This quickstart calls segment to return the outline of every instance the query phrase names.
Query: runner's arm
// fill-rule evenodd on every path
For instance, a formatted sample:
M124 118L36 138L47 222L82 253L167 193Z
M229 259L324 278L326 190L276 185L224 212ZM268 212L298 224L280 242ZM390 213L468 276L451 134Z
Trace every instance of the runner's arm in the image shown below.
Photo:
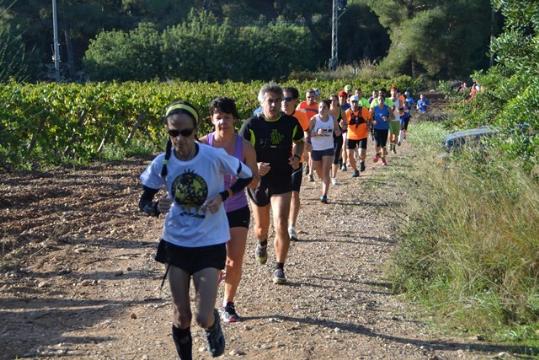
M340 136L342 134L337 120L336 118L332 118L334 119L334 130L335 136Z
M153 201L154 197L160 189L154 189L143 185L143 192L140 198L139 203L139 209L147 215L152 216L157 216L161 213L158 208L158 201Z
M252 173L252 179L248 186L253 189L257 187L258 183L259 183L260 177L258 173L258 168L256 158L256 153L253 146L248 141L244 140L244 146L243 144L245 162L247 166L251 169Z

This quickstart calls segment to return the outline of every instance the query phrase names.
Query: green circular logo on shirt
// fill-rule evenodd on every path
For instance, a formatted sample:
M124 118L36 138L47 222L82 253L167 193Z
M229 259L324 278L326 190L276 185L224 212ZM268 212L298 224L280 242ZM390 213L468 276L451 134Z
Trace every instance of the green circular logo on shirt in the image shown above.
M172 186L172 192L174 201L185 208L199 208L206 200L208 193L208 187L206 181L201 176L190 170L188 170L174 179Z

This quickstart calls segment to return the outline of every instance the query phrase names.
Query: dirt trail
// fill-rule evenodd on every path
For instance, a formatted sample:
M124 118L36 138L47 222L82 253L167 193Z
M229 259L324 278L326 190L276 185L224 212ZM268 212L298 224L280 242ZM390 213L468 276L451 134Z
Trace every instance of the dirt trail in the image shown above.
M42 174L2 174L0 182L1 261L0 288L0 358L85 359L173 359L175 354L170 332L170 296L166 286L159 290L163 267L152 259L163 220L141 216L137 210L139 192L138 176L149 159L135 159L113 164L101 164L78 170L61 169ZM455 339L433 334L413 310L392 293L383 277L384 264L398 243L395 233L401 202L408 194L396 184L399 174L411 166L412 149L405 143L386 167L367 161L367 171L358 179L351 179L351 172L339 172L340 185L332 188L328 206L318 202L319 183L304 182L301 195L303 205L298 226L301 240L292 245L286 269L290 284L284 286L272 285L270 266L259 266L253 260L254 238L249 236L242 283L236 301L242 322L224 327L228 346L224 358L269 359L421 359L486 358L509 349L485 345L473 339ZM194 358L209 359L198 327L194 326Z

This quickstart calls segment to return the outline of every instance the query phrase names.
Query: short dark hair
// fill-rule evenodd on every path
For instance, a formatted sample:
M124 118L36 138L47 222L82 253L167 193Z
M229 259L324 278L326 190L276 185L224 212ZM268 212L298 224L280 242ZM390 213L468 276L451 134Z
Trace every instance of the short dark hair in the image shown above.
M299 92L297 88L293 87L285 87L284 89L283 87L283 92L287 92L291 94L293 99L298 99L299 97Z
M210 117L215 111L219 111L223 113L231 114L235 119L239 119L239 116L236 105L235 100L227 97L218 97L211 101L209 108Z

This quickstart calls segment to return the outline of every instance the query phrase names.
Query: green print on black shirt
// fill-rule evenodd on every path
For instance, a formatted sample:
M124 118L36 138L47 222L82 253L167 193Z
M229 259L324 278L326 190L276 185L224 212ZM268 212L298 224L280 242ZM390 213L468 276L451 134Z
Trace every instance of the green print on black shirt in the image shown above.
M271 133L271 146L274 147L275 147L280 144L284 140L285 136L280 133L277 129L273 129Z
M239 133L243 138L252 143L255 149L258 162L266 162L270 164L271 170L265 177L276 177L285 178L290 176L292 172L292 168L289 164L289 159L291 155L292 146L295 141L300 141L303 137L303 132L299 123L295 117L289 116L283 114L278 121L268 121L262 116L255 116L245 121Z

